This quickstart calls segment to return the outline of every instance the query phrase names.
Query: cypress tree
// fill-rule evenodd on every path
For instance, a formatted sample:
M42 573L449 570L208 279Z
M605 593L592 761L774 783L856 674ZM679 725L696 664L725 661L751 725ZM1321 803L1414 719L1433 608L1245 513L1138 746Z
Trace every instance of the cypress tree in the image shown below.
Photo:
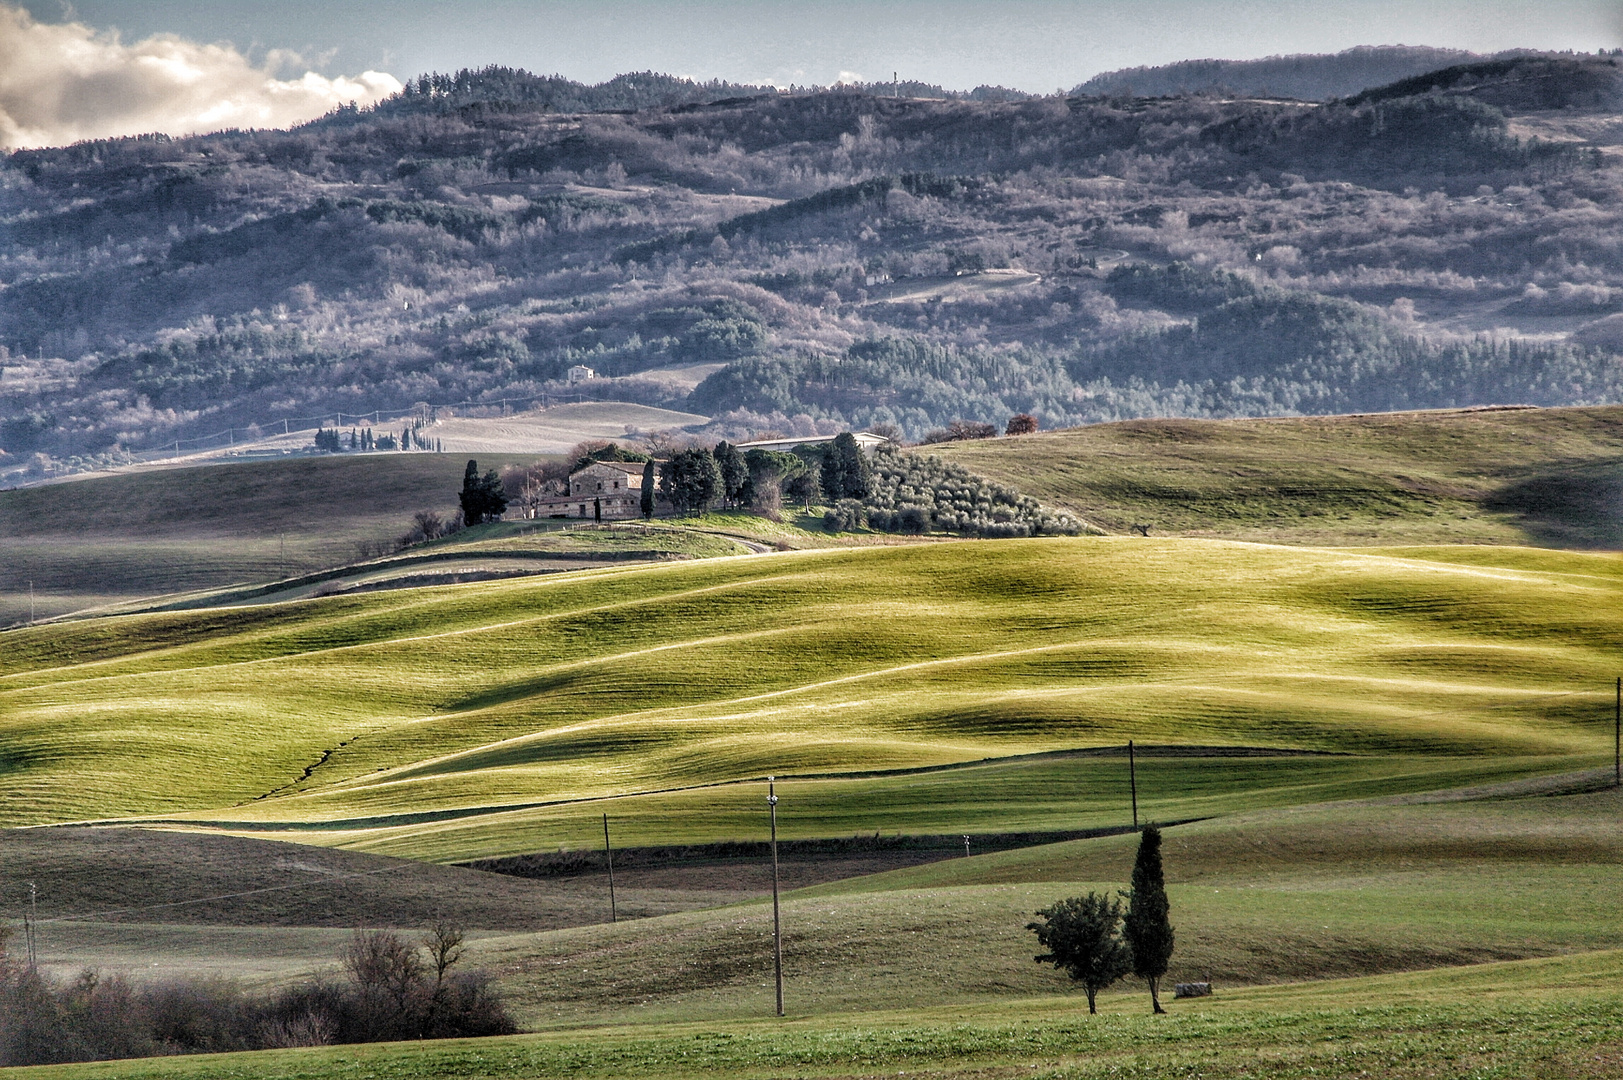
M1132 951L1133 974L1146 980L1151 994L1154 1014L1164 1013L1158 997L1159 980L1166 973L1174 945L1174 930L1169 918L1169 902L1165 888L1161 854L1161 834L1155 826L1143 829L1133 872L1128 907L1123 924L1123 933Z
M462 490L459 496L459 502L463 512L465 523L470 526L482 523L484 516L484 502L482 485L476 460L470 459L466 465Z
M655 507L655 465L652 458L645 463L642 478L641 503L640 508L645 521L651 520Z
M742 454L733 446L725 441L720 441L713 450L720 478L722 493L725 499L731 505L737 507L743 487L749 479L749 472Z

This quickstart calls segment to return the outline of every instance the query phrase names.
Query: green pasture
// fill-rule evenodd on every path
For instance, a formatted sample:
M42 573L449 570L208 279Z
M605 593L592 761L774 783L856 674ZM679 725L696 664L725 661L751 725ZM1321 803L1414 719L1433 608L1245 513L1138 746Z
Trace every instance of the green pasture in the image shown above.
M779 835L786 839L862 836L972 835L1008 832L1103 829L1131 824L1132 795L1128 761L1122 756L1009 759L951 769L848 777L780 776ZM419 814L409 812L315 822L305 819L266 821L250 809L239 817L202 811L168 820L180 824L411 858L450 862L542 851L596 849L602 844L602 814L610 816L615 842L623 846L665 846L765 836L765 783L748 781L530 807ZM1424 755L1224 758L1138 756L1136 774L1141 821L1184 821L1264 808L1496 784L1603 764L1602 757L1449 757Z
M285 1076L316 1080L378 1080L588 1077L831 1077L920 1074L941 1077L1031 1076L1040 1078L1201 1077L1372 1077L1378 1080L1426 1076L1610 1078L1623 1060L1622 953L1611 951L1578 956L1295 986L1249 989L1173 1004L1171 1016L1149 1017L1140 997L1106 996L1101 1016L1087 1017L1075 997L1037 997L990 1005L903 1009L802 1019L640 1024L478 1040L332 1047L19 1069L22 1078L232 1080L244 1077Z
M1010 485L1113 531L1125 532L1136 523L1149 524L1153 533L1313 544L1489 543L1623 549L1623 407L1475 410L1241 420L1134 420L1024 436L929 447L978 474Z
M1309 749L1378 757L1477 758L1526 773L1537 768L1512 759L1602 754L1610 747L1610 681L1619 665L1623 563L1616 556L1522 550L1482 553L1309 550L1207 541L1078 538L780 553L250 607L146 615L9 631L0 658L0 739L10 824L188 813L241 823L325 823L635 794L768 775L894 770L1126 742ZM857 813L829 821L838 832L890 827ZM988 827L997 814L968 812L962 821Z
M1370 802L1261 810L1166 829L1165 865L1178 936L1170 980L1212 979L1224 998L1239 987L1338 978L1623 948L1614 900L1623 886L1623 837L1615 827L1623 795L1606 791L1438 802L1403 796ZM791 1017L815 1018L952 1004L1000 1008L1014 999L1069 992L1064 976L1032 961L1033 941L1024 927L1037 909L1067 895L1123 888L1130 875L1136 838L1113 836L959 858L792 891L783 901L786 982ZM771 907L763 900L655 915L643 905L661 900L652 876L622 867L622 921L539 932L480 932L469 961L493 973L526 1028L695 1020L734 1021L760 1015L770 1001ZM211 972L263 984L331 964L344 931L309 926L162 925L47 919L42 925L43 957L59 970L79 962L138 975ZM568 877L566 893L535 893L534 904L606 905L607 882L599 872ZM383 875L352 906L387 911L397 878ZM1107 994L1110 1011L1136 1008L1142 991L1126 983ZM325 885L317 878L308 887L316 911ZM717 870L736 879L745 866Z
M1623 947L1623 925L1615 917L1615 898L1623 884L1623 841L1615 828L1623 797L1610 790L1591 794L1448 804L1356 805L1274 809L1167 829L1164 858L1178 940L1168 981L1212 980L1223 987L1357 976ZM795 1016L813 1016L949 1003L996 1002L1066 990L1064 975L1033 962L1032 936L1023 928L1037 910L1065 896L1127 887L1137 837L1114 836L948 860L791 892L783 904L786 991ZM758 1015L771 965L771 905L757 901L723 908L480 941L478 961L496 973L528 1027ZM1125 982L1110 993L1137 999L1141 990Z
M358 561L361 544L388 543L406 531L416 510L454 513L467 458L450 454L402 453L300 458L135 471L0 492L0 625L28 619L31 581L36 615L43 618L163 595L274 581ZM534 462L536 455L480 455L481 468Z

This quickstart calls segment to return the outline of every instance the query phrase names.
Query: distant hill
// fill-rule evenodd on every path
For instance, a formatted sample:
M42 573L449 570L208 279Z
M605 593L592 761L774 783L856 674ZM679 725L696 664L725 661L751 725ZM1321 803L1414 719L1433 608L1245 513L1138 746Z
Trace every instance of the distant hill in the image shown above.
M1299 54L1244 61L1207 59L1184 61L1161 66L1127 68L1100 74L1074 88L1076 95L1162 97L1222 90L1246 96L1328 100L1480 59L1480 55L1461 50L1405 46L1362 46L1334 54Z
M1617 56L1521 55L1455 65L1417 75L1359 93L1347 103L1354 106L1430 94L1465 95L1511 113L1560 109L1623 109L1623 65Z
M0 170L0 485L104 468L166 447L305 428L334 413L506 412L510 399L602 398L710 417L706 439L894 426L914 440L959 419L1002 425L1021 412L1054 427L1151 415L1214 417L1362 412L1514 402L1555 406L1623 402L1623 360L1609 333L1562 337L1623 310L1623 172L1612 121L1583 111L1513 121L1499 101L1602 101L1617 81L1611 57L1523 55L1507 68L1481 58L1419 75L1373 64L1392 50L1328 57L1390 87L1381 99L1327 106L1228 96L1012 100L994 87L957 97L918 83L787 92L634 73L594 86L502 68L427 77L374 110L347 110L296 130L114 140L9 154ZM1274 93L1340 91L1339 86L1257 86Z
M1505 543L1575 548L1623 548L1623 407L1583 409L1494 409L1220 421L1149 419L930 448L980 475L1003 482L1117 532L1145 523L1152 533L1286 543L1366 544Z

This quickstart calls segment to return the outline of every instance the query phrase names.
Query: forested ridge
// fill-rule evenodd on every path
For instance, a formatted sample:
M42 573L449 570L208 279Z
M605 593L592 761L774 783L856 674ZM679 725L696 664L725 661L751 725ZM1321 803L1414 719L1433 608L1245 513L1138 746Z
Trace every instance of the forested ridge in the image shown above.
M1049 426L1149 415L1275 415L1499 403L1584 404L1623 400L1623 181L1605 134L1623 83L1618 56L1524 56L1472 61L1322 104L1218 96L1033 96L987 87L956 96L918 83L786 91L634 73L594 87L502 68L423 77L373 110L345 109L299 129L104 141L10 154L0 166L0 473L17 480L206 431L337 409L355 411L553 394L577 364L598 374L569 392L708 414L716 438L893 425L912 438L957 419L993 422L1029 412Z

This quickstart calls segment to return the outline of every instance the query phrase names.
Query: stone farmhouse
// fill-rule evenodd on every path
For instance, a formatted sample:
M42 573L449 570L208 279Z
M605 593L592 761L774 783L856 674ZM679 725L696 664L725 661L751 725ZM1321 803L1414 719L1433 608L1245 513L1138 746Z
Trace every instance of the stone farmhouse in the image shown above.
M541 516L578 518L597 520L622 520L640 517L644 463L605 461L591 464L572 473L568 480L568 496L557 496L543 503L538 509Z

